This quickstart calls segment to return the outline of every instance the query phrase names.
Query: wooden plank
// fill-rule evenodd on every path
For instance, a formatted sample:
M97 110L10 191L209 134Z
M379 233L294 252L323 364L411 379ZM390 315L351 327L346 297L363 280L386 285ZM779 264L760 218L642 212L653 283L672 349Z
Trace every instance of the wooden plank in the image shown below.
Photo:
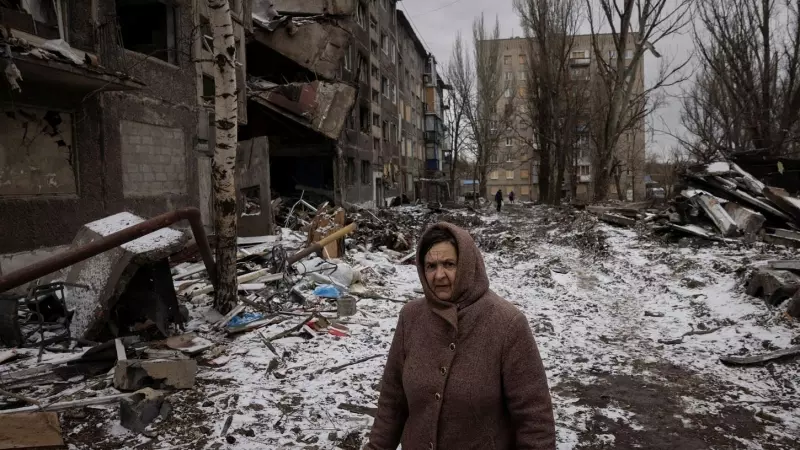
M54 412L67 410L72 408L88 406L114 403L123 398L128 397L136 393L125 393L123 394L115 394L107 396L95 397L85 399L56 403L46 405L41 408L45 411L52 411ZM33 405L14 409L0 410L0 415L16 414L18 413L40 411L38 406Z
M57 412L32 412L30 413L21 413L0 415L0 449L31 449L48 447L49 448L61 448L65 446L61 433L61 428Z
M755 365L771 361L778 359L800 355L800 346L796 346L768 353L744 357L731 355L719 357L721 362L734 365Z
M122 343L121 339L117 338L116 340L115 338L115 346L117 355L117 359L118 361L122 361L127 359L126 352L123 344Z

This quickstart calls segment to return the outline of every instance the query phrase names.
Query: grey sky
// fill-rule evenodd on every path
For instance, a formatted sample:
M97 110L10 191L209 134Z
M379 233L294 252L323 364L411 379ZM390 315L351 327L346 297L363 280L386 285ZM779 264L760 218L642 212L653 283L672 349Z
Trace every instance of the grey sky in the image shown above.
M484 12L488 22L493 22L495 15L499 19L502 37L520 36L522 34L518 17L514 13L511 0L403 0L398 2L399 8L408 14L426 46L433 52L440 64L445 64L449 59L456 33L460 31L467 42L471 42L471 29L473 18ZM673 134L683 135L684 131L680 124L680 102L677 97L685 86L685 82L683 86L674 87L667 93L670 97L669 102L666 106L658 110L650 120L656 131L647 144L647 153L667 154L670 147L677 144L677 140L663 132L667 131ZM665 58L673 60L684 59L692 53L692 40L688 32L683 36L673 36L656 45L657 49ZM645 83L651 82L657 75L659 68L658 60L648 53L645 62Z

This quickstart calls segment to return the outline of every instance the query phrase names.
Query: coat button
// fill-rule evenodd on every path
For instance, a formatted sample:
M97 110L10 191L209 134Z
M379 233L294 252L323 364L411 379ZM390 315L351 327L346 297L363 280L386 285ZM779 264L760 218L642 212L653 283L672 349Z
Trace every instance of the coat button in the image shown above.
M441 399L441 394L439 393L435 393L435 396L434 396L437 401Z
M447 370L445 367L441 367L440 370L441 375L445 376L444 375L446 374Z
M449 346L449 349L452 351L456 350L455 349L455 343L451 343Z

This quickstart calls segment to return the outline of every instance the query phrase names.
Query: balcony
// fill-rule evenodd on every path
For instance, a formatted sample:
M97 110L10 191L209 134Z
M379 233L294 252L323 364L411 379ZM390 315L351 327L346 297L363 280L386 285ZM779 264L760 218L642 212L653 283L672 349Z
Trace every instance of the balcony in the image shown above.
M442 136L441 134L434 131L425 131L424 134L424 140L426 143L430 143L439 144L441 140Z
M579 175L578 177L578 181L581 183L587 183L591 182L591 175Z
M588 66L592 63L590 58L571 58L570 61L570 65L573 66Z

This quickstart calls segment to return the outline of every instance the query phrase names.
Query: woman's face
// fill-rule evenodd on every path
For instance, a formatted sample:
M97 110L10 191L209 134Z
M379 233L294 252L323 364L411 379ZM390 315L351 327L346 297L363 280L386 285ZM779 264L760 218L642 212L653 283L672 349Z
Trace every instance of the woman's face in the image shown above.
M434 294L439 300L448 301L452 298L455 281L458 260L457 251L454 245L449 242L439 242L431 247L425 257L425 276L429 287L433 290Z

